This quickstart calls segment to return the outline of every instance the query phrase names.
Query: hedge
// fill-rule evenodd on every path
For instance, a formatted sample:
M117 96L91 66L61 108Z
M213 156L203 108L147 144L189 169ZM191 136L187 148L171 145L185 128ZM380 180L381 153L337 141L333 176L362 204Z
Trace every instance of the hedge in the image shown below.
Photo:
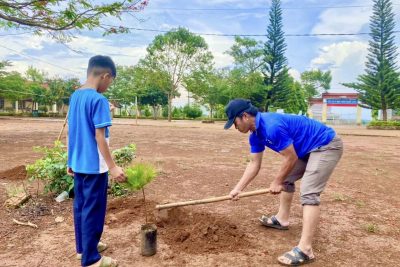
M376 129L393 130L400 130L400 121L372 121L368 124L367 128L370 129Z

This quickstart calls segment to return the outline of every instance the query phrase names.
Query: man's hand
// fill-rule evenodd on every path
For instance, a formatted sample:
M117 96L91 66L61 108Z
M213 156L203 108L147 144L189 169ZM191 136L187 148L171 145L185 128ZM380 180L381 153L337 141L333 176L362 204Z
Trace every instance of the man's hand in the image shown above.
M239 195L241 192L241 191L235 188L235 189L232 190L229 194L231 198L231 200L235 201L239 200Z
M269 189L272 194L279 194L283 189L283 185L275 181L273 181L270 186Z
M120 182L124 182L126 181L126 177L122 168L118 166L115 166L109 170L111 176L115 181Z
M67 175L72 176L73 178L74 174L73 170L69 167L67 167Z

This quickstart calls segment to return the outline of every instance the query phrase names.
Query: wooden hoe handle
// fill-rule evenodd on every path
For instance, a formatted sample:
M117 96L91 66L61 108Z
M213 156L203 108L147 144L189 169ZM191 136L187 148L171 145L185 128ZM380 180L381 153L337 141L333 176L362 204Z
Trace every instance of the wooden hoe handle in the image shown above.
M187 201L172 203L158 205L157 204L155 209L160 210L177 207L193 205L205 204L210 203L223 201L228 200L232 198L228 195L225 196L215 197L203 199ZM240 198L259 195L264 194L270 193L270 189L260 189L262 190L258 190L246 192L239 194Z

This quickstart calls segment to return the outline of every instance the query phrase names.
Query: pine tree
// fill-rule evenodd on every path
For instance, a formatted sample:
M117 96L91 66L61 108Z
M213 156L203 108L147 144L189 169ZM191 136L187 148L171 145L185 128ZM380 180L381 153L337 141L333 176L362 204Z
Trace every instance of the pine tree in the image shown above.
M360 94L359 97L362 106L374 109L381 109L383 114L383 120L387 121L387 109L394 109L399 108L400 102L400 86L398 68L396 65L397 56L398 56L394 33L395 25L394 13L392 9L392 4L390 0L374 0L373 13L370 19L370 31L369 52L367 59L365 73L357 78L358 82L354 83L345 83L344 85L348 87L353 88Z
M284 102L285 96L290 90L285 86L288 73L287 64L287 60L285 56L286 46L283 29L282 12L280 0L272 0L272 5L269 14L269 24L267 28L267 40L264 45L265 62L264 71L264 81L266 88L265 102L266 102L265 108L266 112L271 106L278 107L279 102Z

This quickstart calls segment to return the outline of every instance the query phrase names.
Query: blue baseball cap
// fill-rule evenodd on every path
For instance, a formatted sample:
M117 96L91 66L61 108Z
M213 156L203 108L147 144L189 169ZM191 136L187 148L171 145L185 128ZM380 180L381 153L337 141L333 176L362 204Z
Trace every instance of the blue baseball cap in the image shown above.
M233 99L235 100L231 100L225 108L225 112L228 118L228 120L225 125L223 129L229 129L233 124L236 118L244 112L248 111L253 107L250 101L251 100L241 99Z

